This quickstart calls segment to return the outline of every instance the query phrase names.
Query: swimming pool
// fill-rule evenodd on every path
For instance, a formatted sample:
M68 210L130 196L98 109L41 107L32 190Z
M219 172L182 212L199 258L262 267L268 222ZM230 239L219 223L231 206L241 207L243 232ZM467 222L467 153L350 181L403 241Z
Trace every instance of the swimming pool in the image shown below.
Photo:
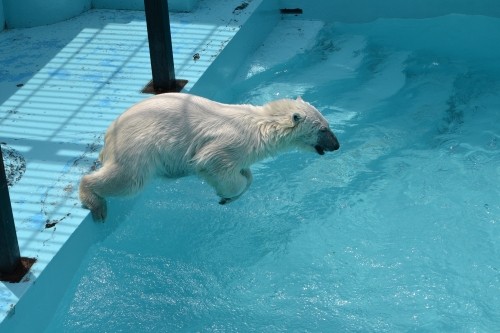
M109 215L116 215L102 227L106 236L90 248L45 332L199 332L332 332L456 331L487 332L499 328L500 286L499 258L500 246L500 166L500 113L500 76L496 59L500 57L500 18L459 14L450 14L433 18L417 19L382 18L364 23L349 23L283 19L260 48L244 63L228 89L218 94L217 99L228 102L259 104L273 99L300 95L323 112L338 135L342 151L320 157L302 152L290 152L255 165L253 187L239 200L227 206L220 206L210 187L195 178L153 182L144 193L133 199L112 199ZM132 206L131 211L119 212L121 206Z

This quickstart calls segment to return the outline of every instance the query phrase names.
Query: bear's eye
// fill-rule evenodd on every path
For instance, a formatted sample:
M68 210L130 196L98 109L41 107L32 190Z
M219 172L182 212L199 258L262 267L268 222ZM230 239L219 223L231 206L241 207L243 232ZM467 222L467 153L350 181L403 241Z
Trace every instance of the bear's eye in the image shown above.
M326 126L322 126L320 129L321 133L322 131L323 133L328 131L328 128Z
M294 114L293 115L293 121L294 123L298 123L302 118L300 114L296 113Z

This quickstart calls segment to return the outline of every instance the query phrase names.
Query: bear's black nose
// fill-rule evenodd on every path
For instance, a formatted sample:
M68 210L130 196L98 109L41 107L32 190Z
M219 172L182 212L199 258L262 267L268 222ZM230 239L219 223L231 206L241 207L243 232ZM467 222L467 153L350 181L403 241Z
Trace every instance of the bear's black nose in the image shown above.
M334 140L332 150L334 151L339 149L340 147L340 145L337 138L334 135Z
M318 154L323 155L325 151L334 151L339 149L340 147L339 141L331 130L323 130L319 132L317 144L316 143L315 148L318 153Z

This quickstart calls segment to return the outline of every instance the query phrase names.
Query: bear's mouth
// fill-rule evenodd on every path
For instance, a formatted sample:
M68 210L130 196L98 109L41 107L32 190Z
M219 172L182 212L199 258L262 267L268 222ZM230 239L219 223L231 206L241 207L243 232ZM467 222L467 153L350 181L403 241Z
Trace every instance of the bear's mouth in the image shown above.
M318 145L315 145L314 147L318 154L320 155L324 155L325 153L324 148Z
M318 135L318 139L314 147L316 151L319 155L324 155L326 150L327 151L335 151L339 149L340 145L337 139L331 130L325 129L326 130L321 130Z

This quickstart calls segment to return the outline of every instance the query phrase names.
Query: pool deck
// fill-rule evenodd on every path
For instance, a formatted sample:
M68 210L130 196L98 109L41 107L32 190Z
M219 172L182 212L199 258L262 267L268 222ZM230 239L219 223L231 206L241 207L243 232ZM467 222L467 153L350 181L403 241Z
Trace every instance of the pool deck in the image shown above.
M151 79L150 62L144 11L91 10L65 22L34 28L0 31L0 140L5 157L8 176L13 185L9 187L14 217L22 256L36 258L36 262L22 282L16 284L0 282L0 331L5 318L15 317L17 303L30 287L35 284L44 270L77 229L84 225L88 228L97 228L89 216L89 211L82 208L78 198L79 178L94 167L107 125L129 106L149 96L139 92ZM229 61L230 53L221 59L217 58L223 49L229 49L230 42L256 10L270 10L261 0L247 0L248 6L241 10L241 0L201 0L193 13L171 13L171 22L176 78L189 80L185 91L209 96L229 73L223 66L206 71L216 61ZM244 43L232 47L253 47Z

